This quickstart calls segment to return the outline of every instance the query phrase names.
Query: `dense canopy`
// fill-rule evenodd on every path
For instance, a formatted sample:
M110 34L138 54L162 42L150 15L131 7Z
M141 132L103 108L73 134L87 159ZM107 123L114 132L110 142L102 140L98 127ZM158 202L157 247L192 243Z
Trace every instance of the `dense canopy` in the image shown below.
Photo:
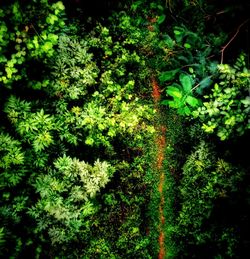
M250 69L249 65L250 49L249 41L250 5L247 1L174 0L94 0L90 1L70 0L13 0L0 2L0 258L133 258L202 259L247 258L250 241L249 227L250 195L249 154L250 104Z

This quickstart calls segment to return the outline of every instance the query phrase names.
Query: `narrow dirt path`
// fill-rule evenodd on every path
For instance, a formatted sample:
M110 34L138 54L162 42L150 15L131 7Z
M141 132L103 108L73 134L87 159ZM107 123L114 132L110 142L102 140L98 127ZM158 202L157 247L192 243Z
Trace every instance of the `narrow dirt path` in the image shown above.
M157 125L157 136L156 140L157 156L157 172L158 170L160 176L158 189L160 194L159 215L159 240L158 238L159 244L159 250L158 259L162 259L164 258L166 254L166 250L164 244L165 239L164 232L164 225L165 221L164 214L164 200L163 189L165 178L165 176L163 168L164 154L164 150L166 145L166 140L165 136L166 128L162 125ZM160 99L161 95L159 86L155 78L152 78L152 95L157 113L157 117L161 117L160 113L159 104Z

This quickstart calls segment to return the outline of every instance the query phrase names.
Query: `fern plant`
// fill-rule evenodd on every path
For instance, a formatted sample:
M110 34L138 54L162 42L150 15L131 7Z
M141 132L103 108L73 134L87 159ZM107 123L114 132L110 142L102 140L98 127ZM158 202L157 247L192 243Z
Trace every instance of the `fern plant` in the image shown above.
M93 88L96 84L96 79L98 76L99 70L96 64L92 59L93 55L88 51L89 49L85 40L81 40L75 39L65 35L59 37L57 53L53 60L53 67L52 74L54 79L51 83L50 87L46 89L51 95L55 95L67 99L67 98L72 100L80 98L88 93L88 86Z
M15 186L19 183L20 183L23 178L25 176L26 170L21 166L24 164L25 160L25 153L22 149L21 144L18 140L13 139L9 134L3 133L1 131L0 136L0 167L2 171L0 175L0 187L1 189L7 186Z
M106 162L101 162L98 160L91 166L83 161L79 161L78 159L73 159L65 155L54 161L54 169L51 169L47 174L39 176L34 184L36 191L40 196L40 198L35 205L29 211L29 215L37 220L37 231L40 232L48 231L50 237L53 244L64 244L77 239L84 240L85 236L79 236L79 231L85 232L89 233L91 225L91 219L98 210L98 206L96 205L94 200L100 189L106 185L114 172L114 168Z
M56 129L53 116L44 113L43 109L35 113L30 112L31 107L31 103L26 102L19 99L13 96L11 96L5 106L5 111L7 115L10 120L15 126L18 133L22 136L24 141L32 144L35 151L38 152L44 149L53 143L52 130Z

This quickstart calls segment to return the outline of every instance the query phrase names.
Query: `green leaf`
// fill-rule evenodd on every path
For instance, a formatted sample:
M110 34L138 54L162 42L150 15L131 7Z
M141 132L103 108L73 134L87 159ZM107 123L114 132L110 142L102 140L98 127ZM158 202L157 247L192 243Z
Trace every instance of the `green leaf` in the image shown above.
M187 75L182 73L182 75L181 73L179 79L183 87L185 93L189 93L191 91L192 87L192 80L190 75Z
M168 48L172 49L174 47L175 43L173 39L168 35L164 35L163 37L164 41L164 45L165 43L167 47Z
M231 117L226 120L225 119L225 123L224 121L225 125L229 125L234 126L236 122L235 118L236 120L235 116L233 116Z
M58 2L54 4L55 8L56 8L62 11L65 10L65 7L62 1L58 1Z
M164 11L164 7L161 5L157 5L158 9L162 11Z
M199 102L197 98L191 96L187 96L186 101L191 107L195 107L199 105Z
M85 141L86 144L92 146L94 143L94 139L88 136Z
M175 100L173 101L169 101L168 103L169 107L179 109L177 108L181 107L182 104L180 100Z
M204 123L202 126L202 128L205 132L209 133L213 133L215 128L216 128L216 124L214 123L212 124L211 122L210 125L208 125Z
M42 46L42 50L45 52L46 52L53 48L53 44L50 42L44 42L46 43Z
M188 68L188 69L191 74L195 73L194 72L194 69L191 67Z
M48 36L48 40L52 42L54 44L56 44L58 39L58 36L55 34L49 33Z
M181 32L178 30L174 30L174 34L177 35L181 35Z
M191 113L191 111L189 107L185 106L183 109L185 115L190 115Z
M185 43L184 46L186 49L190 49L191 47L192 46L188 43Z
M242 103L246 106L250 106L250 97L247 97L243 100L241 100L241 104Z
M169 87L168 87L167 91L166 89L167 94L175 98L180 99L181 99L183 95L182 94L181 90L176 87L172 86L171 86Z
M174 70L166 71L162 73L161 74L159 78L160 82L163 82L173 80L176 74L179 70L180 69L176 69Z
M46 19L46 22L49 24L53 25L55 22L56 21L58 21L58 17L55 15L54 14L50 14Z
M184 33L182 28L178 27L174 30L175 38L177 43L182 43L183 38L185 34Z
M131 10L134 11L136 11L138 7L142 4L142 1L135 1L131 6Z
M203 89L206 88L212 84L212 81L210 76L206 77L198 84L200 85L196 90L196 91L198 94L202 94Z
M169 105L169 101L168 100L164 100L160 103L163 105Z
M218 131L217 135L222 141L226 140L228 136L227 137L227 132L223 130L219 131Z
M212 82L212 81L210 77L207 77L203 79L200 83L200 87L204 88L210 86Z
M159 17L157 21L158 25L159 24L163 23L166 17L166 15L163 15L159 16Z
M184 107L179 108L177 112L179 113L177 114L184 115L190 115L191 114L191 110L189 109L190 108L186 106Z

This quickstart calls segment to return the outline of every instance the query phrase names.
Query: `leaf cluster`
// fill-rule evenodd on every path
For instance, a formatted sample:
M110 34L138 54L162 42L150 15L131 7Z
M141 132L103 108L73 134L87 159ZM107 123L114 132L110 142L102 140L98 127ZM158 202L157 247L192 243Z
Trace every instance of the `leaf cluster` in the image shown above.
M201 246L210 243L213 248L210 253L222 253L225 251L220 251L220 247L224 242L227 247L226 256L233 256L232 251L234 251L237 233L235 228L232 225L225 223L222 229L219 222L216 222L216 217L211 216L215 213L215 207L217 202L225 203L232 198L229 198L240 189L239 187L244 175L243 171L241 169L234 167L229 163L222 159L216 157L216 154L211 146L201 140L201 143L195 148L193 153L188 158L183 167L183 176L179 187L180 199L180 203L181 207L178 215L177 224L175 231L180 236L184 243L182 245L186 247L195 245L196 246Z
M219 80L214 86L211 94L204 96L205 100L202 106L197 109L193 114L195 117L199 117L203 124L202 127L206 133L211 133L215 132L221 140L225 140L237 135L242 135L250 128L249 119L250 106L249 91L249 81L250 71L246 68L245 57L242 53L237 60L235 65L231 66L227 64L220 64L218 67L220 73Z

